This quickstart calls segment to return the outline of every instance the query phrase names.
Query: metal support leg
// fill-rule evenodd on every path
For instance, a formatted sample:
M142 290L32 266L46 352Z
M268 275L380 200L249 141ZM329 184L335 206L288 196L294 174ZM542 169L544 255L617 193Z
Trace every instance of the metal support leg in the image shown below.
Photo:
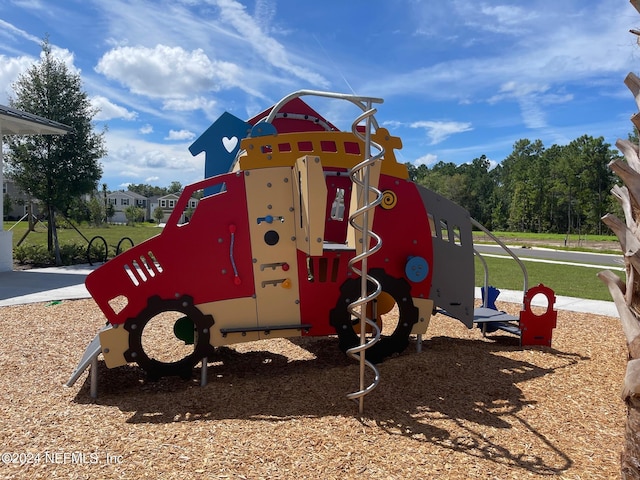
M98 360L97 355L92 358L91 362L90 371L90 394L91 398L97 398L98 382Z
M203 387L207 385L208 378L207 377L208 371L207 373L208 364L207 366L208 361L208 357L204 357L201 362L201 381L200 386Z
M421 353L422 351L422 334L417 334L417 338L416 349L417 353Z

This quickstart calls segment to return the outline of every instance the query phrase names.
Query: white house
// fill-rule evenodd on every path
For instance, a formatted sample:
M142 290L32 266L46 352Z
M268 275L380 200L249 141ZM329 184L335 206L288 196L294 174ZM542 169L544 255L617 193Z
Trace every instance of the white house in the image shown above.
M18 220L27 214L30 200L33 214L39 216L42 210L41 203L38 199L31 198L20 189L12 179L4 177L2 196L6 194L10 202L9 210L5 220Z
M126 209L130 206L138 207L144 211L144 221L149 219L148 199L140 194L130 191L121 190L107 194L107 202L114 207L115 215L109 219L114 223L127 223L125 212Z
M165 223L173 212L179 198L179 196L175 194L168 194L161 197L153 197L149 199L149 206L150 218L155 219L154 212L159 207L164 212L163 219L159 222ZM188 221L188 218L198 205L199 199L192 197L189 200L187 205L178 222L181 223Z

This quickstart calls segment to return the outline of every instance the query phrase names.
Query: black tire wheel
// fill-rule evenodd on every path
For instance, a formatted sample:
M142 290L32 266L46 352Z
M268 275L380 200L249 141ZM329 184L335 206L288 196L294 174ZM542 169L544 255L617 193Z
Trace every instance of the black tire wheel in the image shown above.
M373 363L379 363L387 357L405 350L409 342L409 337L412 329L419 319L419 309L414 306L411 296L409 283L404 279L397 279L386 274L383 269L372 269L369 273L381 283L382 291L391 296L398 307L399 313L399 321L390 335L381 336L380 340L370 348L366 350L365 357ZM360 297L361 282L359 278L346 280L341 288L341 294L336 306L330 313L330 323L336 330L339 341L339 348L344 352L360 344L360 338L354 327L352 316L347 308L349 304ZM369 281L369 291L374 291L374 287Z
M149 298L146 306L137 317L127 319L123 326L129 333L129 348L124 354L126 361L134 362L144 369L151 380L156 380L165 376L179 376L185 379L191 378L193 368L202 358L210 356L213 352L213 348L210 344L210 331L215 319L210 315L204 315L193 303L193 298L187 295L178 298L169 300L154 296ZM157 345L153 345L153 340L143 335L146 326L156 324L162 316L168 313L182 317L186 316L193 323L194 331L194 338L193 347L186 347L187 352L178 353L178 357L184 354L183 358L175 358L165 359ZM177 340L173 333L173 325L169 325L173 342ZM162 338L163 341L172 339Z

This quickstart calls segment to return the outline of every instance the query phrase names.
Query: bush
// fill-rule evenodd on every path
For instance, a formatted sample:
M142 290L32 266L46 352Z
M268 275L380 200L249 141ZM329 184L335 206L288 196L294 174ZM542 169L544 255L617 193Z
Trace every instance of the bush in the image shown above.
M20 265L30 265L35 267L55 265L55 258L54 254L49 252L44 245L38 244L33 245L22 245L14 249L14 258ZM88 263L86 246L74 242L60 244L60 254L62 265L70 265ZM104 245L92 245L91 254L93 260L103 261L104 257Z
M70 265L83 263L87 263L86 251L86 247L75 243L69 243L65 244L60 244L60 254L61 260L63 265Z
M105 245L100 242L94 242L91 246L90 250L88 253L89 258L87 258L87 252L85 247L84 257L86 262L87 261L90 263L99 262L103 262L108 252L105 252Z
M14 257L21 265L29 264L35 266L44 266L54 264L55 262L53 254L49 253L45 246L38 244L34 245L25 245L14 248Z

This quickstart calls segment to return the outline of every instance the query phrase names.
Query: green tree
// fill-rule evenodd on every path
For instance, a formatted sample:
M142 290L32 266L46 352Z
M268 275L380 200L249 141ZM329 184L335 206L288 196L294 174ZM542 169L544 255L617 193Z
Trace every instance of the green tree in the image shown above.
M462 177L467 188L461 205L465 207L473 218L482 224L491 229L491 213L493 209L494 197L493 193L494 187L494 181L490 172L490 162L484 154L477 158L473 159L471 163L466 163L458 166L457 171Z
M129 225L135 225L136 222L144 221L144 210L140 208L130 205L124 211L128 226Z
M615 177L608 167L610 161L619 157L618 152L610 148L609 144L604 141L603 137L595 138L584 135L561 147L557 147L559 152L550 164L549 177L553 179L551 191L555 202L555 220L558 232L585 234L590 233L603 233L604 229L599 219L609 210L618 211L613 205L609 193L615 182Z
M9 102L12 107L73 127L72 133L62 136L48 136L8 137L9 151L7 157L8 170L22 190L43 202L49 217L48 249L55 254L56 264L61 264L56 225L56 211L65 212L73 198L94 191L103 171L98 160L106 154L104 133L94 133L92 121L97 111L91 107L87 94L83 91L80 76L70 71L63 61L53 56L49 42L46 38L42 44L42 53L40 62L33 65L13 84L14 95Z
M164 210L160 207L156 207L153 212L153 216L157 223L159 224L164 218Z
M590 136L584 135L573 141L566 147L569 158L573 158L575 162L574 170L576 190L576 204L579 233L594 233L601 234L603 230L603 225L600 219L607 211L609 204L609 193L615 181L615 177L608 167L609 162L619 157L618 152L610 148L610 144L606 143L603 137L594 138Z
M178 181L172 181L170 186L167 189L167 193L170 194L175 194L179 195L183 188L180 182Z
M102 190L103 210L104 217L101 221L101 223L105 223L108 222L108 199L107 197L108 193L107 188L107 184L103 182L102 186Z
M566 219L561 210L560 205L564 196L564 189L566 185L557 169L562 163L566 147L555 144L545 150L543 154L547 171L545 174L547 180L545 184L545 198L543 216L543 221L547 231L555 233L563 232L566 230L563 226Z
M468 163L457 165L440 161L429 168L424 165L414 166L407 164L410 179L448 198L468 210L471 216L492 230L505 229L515 231L583 233L600 233L604 231L600 218L607 211L620 212L620 207L608 194L616 180L607 166L610 161L619 157L618 152L605 143L602 137L596 138L585 135L564 146L554 145L546 149L540 140L519 139L514 145L512 153L495 168L491 169L489 160L483 155Z
M507 203L509 229L520 231L533 231L537 230L539 211L539 191L544 188L544 176L537 173L540 169L536 167L544 150L544 146L540 140L531 141L527 139L522 139L515 142L513 152L503 160L500 179L500 183L502 187L502 194Z
M490 171L490 161L484 155L469 162L458 166L450 162L438 162L430 169L425 165L414 166L407 163L409 177L415 182L457 203L468 210L473 218L484 224L490 224L495 185L493 175Z
M406 167L407 167L410 180L414 182L419 184L423 184L424 179L425 179L429 172L427 165L424 164L416 165L409 163L405 163Z
M106 208L105 211L105 215L107 219L107 222L110 222L115 215L116 213L115 208L113 204L109 203Z
M168 193L168 189L163 187L152 186L147 184L129 184L127 188L128 190L148 198L154 196L163 196Z
M68 204L64 215L67 219L71 219L78 223L89 220L90 214L88 205L87 201L80 197L74 197Z
M102 204L94 194L88 202L87 205L89 215L89 219L94 226L101 226L105 218L105 212Z

